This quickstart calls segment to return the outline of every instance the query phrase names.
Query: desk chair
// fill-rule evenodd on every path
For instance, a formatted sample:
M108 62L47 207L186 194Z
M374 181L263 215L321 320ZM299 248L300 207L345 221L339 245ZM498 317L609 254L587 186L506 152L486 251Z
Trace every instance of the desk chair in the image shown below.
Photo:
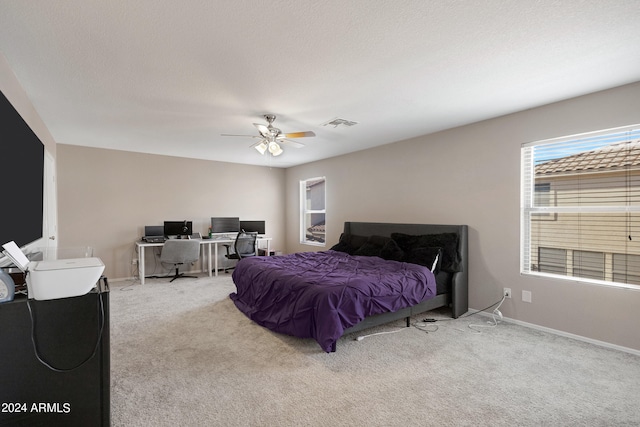
M228 259L232 259L239 260L246 257L256 256L257 252L256 248L257 232L250 232L241 231L237 235L233 246L235 251L231 253L231 245L224 245L226 249L225 257ZM228 273L228 270L236 267L225 267L225 273Z
M179 266L183 264L196 262L199 258L200 254L200 242L197 240L170 239L165 242L161 252L160 259L161 263L173 264L175 268L175 273L170 282L172 282L178 278L194 278L197 276L186 276L182 273L179 272Z

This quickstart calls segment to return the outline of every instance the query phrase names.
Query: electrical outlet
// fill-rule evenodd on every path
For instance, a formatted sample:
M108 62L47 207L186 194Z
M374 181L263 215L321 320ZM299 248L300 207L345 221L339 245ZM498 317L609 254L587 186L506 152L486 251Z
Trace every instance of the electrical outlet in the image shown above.
M138 263L138 261L135 257L133 260L132 258L131 265L137 265Z
M507 287L503 288L503 296L506 298L511 298L512 295L511 288L505 288Z

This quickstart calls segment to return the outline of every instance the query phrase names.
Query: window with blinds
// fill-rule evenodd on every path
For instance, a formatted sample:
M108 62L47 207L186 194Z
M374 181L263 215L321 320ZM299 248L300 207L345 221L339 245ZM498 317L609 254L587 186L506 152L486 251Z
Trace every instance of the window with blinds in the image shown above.
M522 149L521 206L521 273L526 274L543 275L619 286L639 288L640 270L640 125L523 144Z

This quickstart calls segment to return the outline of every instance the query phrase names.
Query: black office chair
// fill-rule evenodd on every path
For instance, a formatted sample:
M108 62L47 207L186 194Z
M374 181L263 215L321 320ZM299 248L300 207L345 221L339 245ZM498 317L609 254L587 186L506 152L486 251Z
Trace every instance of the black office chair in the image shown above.
M240 259L257 255L256 243L258 232L250 232L240 231L237 235L233 246L235 251L231 253L231 245L224 245L226 248L226 252L225 257L228 259L234 259L239 261ZM225 267L225 273L228 273L228 270L236 267Z
M175 268L175 273L170 282L172 282L178 278L196 278L196 276L187 276L179 272L179 266L183 264L197 262L200 256L200 240L195 240L170 239L165 242L161 252L160 259L161 263L173 264Z

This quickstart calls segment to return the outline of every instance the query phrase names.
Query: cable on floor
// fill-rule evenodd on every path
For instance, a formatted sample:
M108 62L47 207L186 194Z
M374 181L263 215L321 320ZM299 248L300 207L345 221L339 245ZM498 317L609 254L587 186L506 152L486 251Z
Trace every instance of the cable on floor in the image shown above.
M486 311L493 307L493 306L498 305L492 312L493 322L487 321L488 325L480 325L470 324L468 327L476 332L481 333L481 331L474 328L489 327L494 327L503 320L503 316L499 309L505 300L506 296L503 296L502 299L480 310L473 312L471 312L457 318L443 318L439 319L431 318L427 318L423 319L423 322L428 323L433 323L437 322L459 320L473 315L482 312Z
M401 328L396 330L379 332L366 335L362 335L355 338L356 341L360 341L364 339L365 338L378 335L389 334L399 332L404 330L408 328Z
M493 323L487 322L490 325L469 325L469 328L479 333L481 332L473 327L495 327L503 318L502 314L499 309L505 299L504 295L502 299L481 310L476 311L472 313L468 313L455 319L451 318L445 318L439 319L427 318L422 321L414 322L411 326L425 333L435 332L440 328L433 323L440 321L446 321L457 320L485 311L498 304L498 305L493 311ZM385 331L364 335L358 336L353 340L360 341L368 337L399 332L409 328L401 328L390 331ZM428 324L433 324L433 329L428 329ZM495 318L499 316L499 321Z
M476 328L496 327L499 322L503 320L503 316L499 309L506 297L504 295L498 306L493 310L492 315L493 322L489 321L485 322L488 324L481 324L483 325L475 324L469 324L468 327L473 330L479 333L482 332ZM496 319L498 316L499 320Z
M413 327L417 329L426 333L434 332L438 331L439 327L436 325L432 325L434 329L429 329L427 328L430 323L433 323L431 322L423 322L417 321L412 324Z

